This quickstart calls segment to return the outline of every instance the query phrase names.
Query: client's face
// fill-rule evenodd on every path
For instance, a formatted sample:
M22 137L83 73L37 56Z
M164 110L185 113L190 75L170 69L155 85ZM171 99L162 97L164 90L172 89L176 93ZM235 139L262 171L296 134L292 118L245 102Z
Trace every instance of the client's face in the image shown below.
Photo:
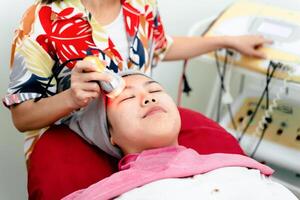
M122 149L125 154L140 152L147 149L162 147L166 146L177 145L177 139L180 128L180 117L177 107L172 99L164 90L160 84L142 75L131 75L124 78L126 85L124 90L116 99L109 99L107 105L107 113L108 119L111 125L110 131L112 144L117 145Z

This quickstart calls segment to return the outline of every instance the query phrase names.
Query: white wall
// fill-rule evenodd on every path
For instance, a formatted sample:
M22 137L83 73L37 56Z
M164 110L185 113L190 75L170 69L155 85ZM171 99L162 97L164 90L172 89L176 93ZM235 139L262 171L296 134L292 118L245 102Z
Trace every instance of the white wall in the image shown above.
M25 161L23 155L23 138L22 134L18 133L14 127L11 120L10 113L1 103L0 110L0 199L7 200L18 200L27 199L26 188L27 181L26 176ZM30 4L30 1L16 0L6 1L1 7L0 14L0 64L1 68L0 88L1 99L5 93L8 82L9 70L9 64L10 48L14 30L24 11Z

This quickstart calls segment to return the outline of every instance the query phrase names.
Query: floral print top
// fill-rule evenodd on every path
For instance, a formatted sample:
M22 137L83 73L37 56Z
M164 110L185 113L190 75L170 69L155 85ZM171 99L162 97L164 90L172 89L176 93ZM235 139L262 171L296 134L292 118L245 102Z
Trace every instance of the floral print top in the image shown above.
M64 0L64 1L48 4L43 4L38 1L25 12L20 25L16 32L12 47L11 58L11 67L10 80L7 93L3 100L4 105L8 107L31 99L37 99L54 95L69 88L70 82L71 70L75 65L77 60L83 59L88 53L96 55L107 63L107 68L117 73L127 69L138 69L149 75L151 70L165 55L172 42L171 38L165 35L164 30L157 7L157 0L121 0L124 21L129 47L129 56L127 60L123 58L103 26L96 22L92 15L85 9L80 0ZM39 130L29 131L25 133L26 137L25 142L25 149L26 159L30 155L35 143L41 135L48 127ZM63 123L62 119L55 124ZM65 120L72 116L68 116Z

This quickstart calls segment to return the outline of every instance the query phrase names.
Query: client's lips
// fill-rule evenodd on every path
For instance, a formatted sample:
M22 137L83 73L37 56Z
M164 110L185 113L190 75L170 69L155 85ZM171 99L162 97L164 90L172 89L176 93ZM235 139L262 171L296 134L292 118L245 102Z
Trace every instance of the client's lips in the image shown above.
M158 106L155 106L151 108L143 115L143 119L144 118L153 114L161 112L166 112L164 108L163 110L163 108Z

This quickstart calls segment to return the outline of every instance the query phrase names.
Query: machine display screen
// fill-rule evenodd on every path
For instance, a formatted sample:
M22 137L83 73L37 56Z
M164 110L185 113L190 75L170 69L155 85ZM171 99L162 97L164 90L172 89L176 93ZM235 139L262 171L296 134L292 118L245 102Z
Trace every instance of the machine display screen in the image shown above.
M264 22L261 23L257 30L261 33L264 34L272 35L277 36L284 38L289 38L293 31L292 28L285 26L274 23L264 21Z

